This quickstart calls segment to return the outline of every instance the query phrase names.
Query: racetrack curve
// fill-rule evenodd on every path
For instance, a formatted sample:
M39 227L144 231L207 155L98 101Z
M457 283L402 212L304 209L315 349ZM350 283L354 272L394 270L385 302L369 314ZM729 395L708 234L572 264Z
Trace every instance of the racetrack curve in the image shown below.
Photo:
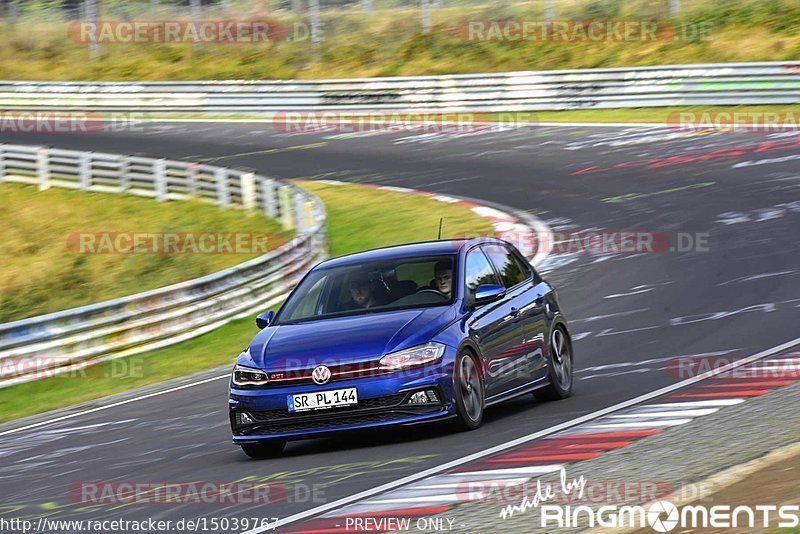
M142 131L56 135L0 134L0 142L185 158L254 169L281 178L329 179L404 187L487 200L530 211L547 222L556 233L590 229L664 232L675 246L678 233L707 235L707 247L681 252L667 250L645 254L557 254L551 257L544 275L557 286L575 341L577 383L572 399L541 405L529 396L489 409L482 429L456 435L436 426L292 443L281 460L250 461L230 441L226 407L226 381L222 379L42 427L0 436L0 508L4 515L36 518L57 513L59 518L117 519L288 516L485 449L663 387L680 379L665 370L666 360L681 355L716 354L738 359L796 338L800 315L800 242L797 233L800 210L800 134L787 133L676 133L662 128L538 127L457 135L374 134L370 135L288 134L259 123L168 123L141 126ZM201 481L222 482L266 480L286 485L286 498L269 505L234 504L85 506L69 490L86 481L178 482ZM316 484L316 503L304 490Z

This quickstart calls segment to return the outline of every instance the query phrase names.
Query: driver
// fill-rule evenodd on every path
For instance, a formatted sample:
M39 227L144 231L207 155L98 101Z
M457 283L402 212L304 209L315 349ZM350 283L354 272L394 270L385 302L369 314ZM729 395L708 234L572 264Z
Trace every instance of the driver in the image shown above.
M361 308L369 308L376 305L372 286L367 276L363 274L357 274L350 282L350 296L355 306Z
M452 272L453 274L452 263L449 261L443 260L436 263L434 269L434 289L447 296L449 296L452 288Z

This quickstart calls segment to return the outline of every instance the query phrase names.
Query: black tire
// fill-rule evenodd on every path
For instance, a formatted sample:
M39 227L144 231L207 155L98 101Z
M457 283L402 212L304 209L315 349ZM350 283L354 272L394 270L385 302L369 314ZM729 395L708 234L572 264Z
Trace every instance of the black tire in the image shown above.
M553 330L550 337L550 357L548 361L548 375L549 385L533 392L538 401L550 401L564 399L571 396L573 384L573 352L570 338L565 328L557 325Z
M456 429L464 431L473 430L481 426L484 412L484 386L479 367L475 357L469 352L464 352L456 359L454 375L454 396L457 414L455 422Z
M272 442L245 444L240 445L244 453L248 456L255 459L267 458L280 456L284 449L287 442L279 441L274 441Z

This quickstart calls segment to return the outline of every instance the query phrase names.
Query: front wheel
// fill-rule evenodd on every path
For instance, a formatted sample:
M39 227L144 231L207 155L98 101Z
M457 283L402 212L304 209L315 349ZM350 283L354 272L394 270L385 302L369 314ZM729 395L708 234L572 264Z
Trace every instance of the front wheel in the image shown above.
M561 326L557 326L552 330L550 348L550 357L548 363L548 371L549 385L533 392L538 401L547 401L563 399L571 396L573 381L573 359L571 342L565 329Z
M274 457L281 455L285 447L286 442L280 441L275 441L273 442L242 444L240 445L244 453L248 456L255 459Z
M482 423L484 408L484 390L478 366L474 357L469 353L464 352L457 358L455 367L454 388L454 394L457 414L456 425L461 430L472 430L478 428Z

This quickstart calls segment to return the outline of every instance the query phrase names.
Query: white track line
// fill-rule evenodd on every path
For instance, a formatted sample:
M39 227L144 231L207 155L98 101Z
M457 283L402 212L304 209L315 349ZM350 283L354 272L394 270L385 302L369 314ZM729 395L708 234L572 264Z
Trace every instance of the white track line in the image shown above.
M634 422L601 422L597 424L588 425L586 428L593 429L623 429L630 428L653 429L664 427L678 426L689 423L694 419L674 419L672 420Z
M445 476L452 477L460 477L489 476L494 477L506 475L511 476L525 475L546 474L559 471L563 467L561 463L554 465L549 465L531 466L512 468L494 469L455 473Z
M530 480L530 476L523 478L501 479L496 478L485 480L479 480L471 479L459 482L437 484L421 485L415 485L409 486L409 489L420 490L458 489L462 488L470 483L477 484L499 485L510 486L521 485Z
M641 419L658 418L670 418L693 417L708 415L717 412L719 408L710 408L706 409L696 409L678 410L658 412L640 412L628 414L610 415L609 418L637 418Z
M609 414L691 385L725 372L770 356L800 344L800 336L790 341L699 375L617 404L554 426L463 457L400 479L343 498L290 516L267 528L257 528L246 531L241 534L257 534L280 527L348 505L423 479L533 440L594 420Z
M735 405L744 402L744 399L714 399L716 400L696 401L682 402L659 404L651 404L647 405L648 408L653 407L676 408L704 407L713 406L722 406L720 407Z
M0 433L0 436L7 435L51 424L57 422L108 409L153 397L177 391L225 378L229 378L231 374L227 373L226 374L179 386L133 398L71 414L8 430Z

